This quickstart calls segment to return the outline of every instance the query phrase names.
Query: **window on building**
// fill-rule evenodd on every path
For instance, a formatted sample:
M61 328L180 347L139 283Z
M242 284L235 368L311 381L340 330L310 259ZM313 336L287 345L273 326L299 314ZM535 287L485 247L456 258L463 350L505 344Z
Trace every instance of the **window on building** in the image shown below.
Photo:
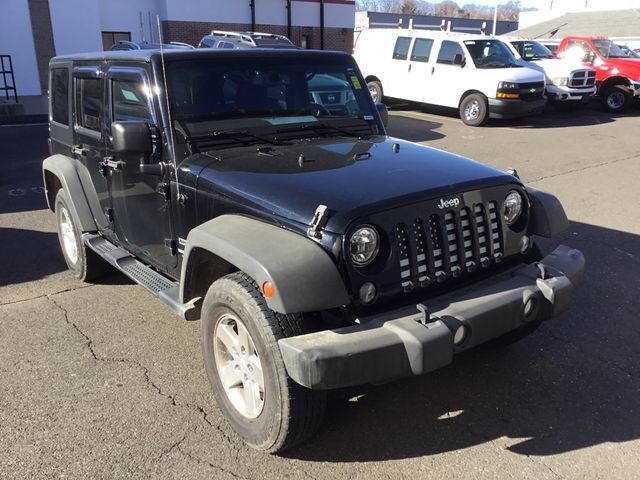
M63 125L69 125L69 73L67 68L56 68L51 70L50 88L51 110L52 120Z
M464 58L464 52L461 46L458 42L443 40L437 59L437 63L453 65L455 56L458 54Z
M409 49L411 41L411 37L398 37L394 48L393 55L393 59L403 60L407 59Z
M100 120L102 113L102 80L94 78L78 78L76 85L77 98L76 103L76 122L78 126L96 131L100 131Z
M102 36L103 50L106 51L110 50L112 46L116 43L120 41L131 41L131 32L113 32L103 31Z
M152 119L145 91L145 86L141 81L127 80L112 80L112 115L113 121L151 121Z
M410 59L412 61L425 62L429 61L430 54L433 44L433 40L429 39L417 38L414 43Z

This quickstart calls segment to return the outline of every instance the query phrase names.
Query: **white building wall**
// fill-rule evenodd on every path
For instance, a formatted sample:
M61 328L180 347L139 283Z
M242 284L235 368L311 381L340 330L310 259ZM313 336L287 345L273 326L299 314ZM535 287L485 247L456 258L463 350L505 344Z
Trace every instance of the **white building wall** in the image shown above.
M248 0L166 0L166 19L176 21L191 21L233 23L251 23L251 13ZM259 4L262 0L256 0ZM275 0L267 0L272 3Z
M49 0L49 4L52 26L56 55L60 55L103 50L101 35L101 29L99 0Z
M129 32L131 35L131 40L135 42L140 42L145 41L151 43L159 41L157 15L163 20L163 10L162 5L165 1L157 0L139 0L135 1L127 0L103 0L99 2L99 11L101 31L120 32Z
M337 4L326 2L324 6L325 10L324 21L326 27L339 28L354 28L355 22L355 6L351 4ZM316 27L320 27L320 12L321 6L320 2L298 1L292 1L292 23L295 25Z
M0 54L6 54L11 55L18 96L41 95L39 77L28 6L26 0L2 0L2 15L0 15Z

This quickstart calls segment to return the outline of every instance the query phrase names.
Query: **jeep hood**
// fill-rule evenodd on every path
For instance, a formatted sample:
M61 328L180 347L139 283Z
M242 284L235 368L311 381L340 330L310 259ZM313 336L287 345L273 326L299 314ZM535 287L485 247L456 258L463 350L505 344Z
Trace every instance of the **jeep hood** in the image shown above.
M267 215L275 215L305 225L310 222L317 207L322 204L328 206L329 216L326 230L336 233L343 233L351 222L360 216L431 198L450 195L458 192L517 181L513 176L465 158L436 149L388 137L378 136L366 140L345 138L330 138L293 141L287 145L268 147L243 147L197 154L185 161L181 168L198 167L197 188Z

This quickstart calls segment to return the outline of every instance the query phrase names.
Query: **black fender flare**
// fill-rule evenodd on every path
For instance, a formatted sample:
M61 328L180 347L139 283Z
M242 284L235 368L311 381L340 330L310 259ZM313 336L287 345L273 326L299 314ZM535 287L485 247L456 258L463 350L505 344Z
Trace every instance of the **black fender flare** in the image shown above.
M82 232L94 231L98 230L95 219L93 215L73 159L60 154L55 154L45 159L42 166L43 172L43 181L45 189L45 194L49 208L53 211L54 207L53 203L57 191L53 191L57 185L52 180L51 174L56 178L59 183L59 187L63 188L67 194L68 205Z
M341 275L327 252L312 240L294 232L254 219L238 215L223 215L204 223L191 230L187 237L182 265L180 288L180 301L184 303L194 300L185 297L186 280L190 274L190 256L195 249L203 249L231 264L253 278L260 289L267 280L275 286L275 295L271 298L264 297L270 309L283 314L319 311L348 304L350 300Z
M552 194L529 187L526 187L529 198L531 210L530 213L530 224L532 233L543 237L550 238L562 233L569 227L569 222L563 207L559 200Z

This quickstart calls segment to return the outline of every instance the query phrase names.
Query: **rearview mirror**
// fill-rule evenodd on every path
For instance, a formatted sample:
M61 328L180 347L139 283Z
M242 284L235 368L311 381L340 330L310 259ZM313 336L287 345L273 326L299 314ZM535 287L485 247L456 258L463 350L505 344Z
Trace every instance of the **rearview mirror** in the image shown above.
M385 128L387 127L388 121L388 110L386 105L381 103L376 103L375 105L379 115Z
M136 153L145 155L149 155L153 152L152 137L150 127L146 122L128 121L112 122L112 145L115 153Z

